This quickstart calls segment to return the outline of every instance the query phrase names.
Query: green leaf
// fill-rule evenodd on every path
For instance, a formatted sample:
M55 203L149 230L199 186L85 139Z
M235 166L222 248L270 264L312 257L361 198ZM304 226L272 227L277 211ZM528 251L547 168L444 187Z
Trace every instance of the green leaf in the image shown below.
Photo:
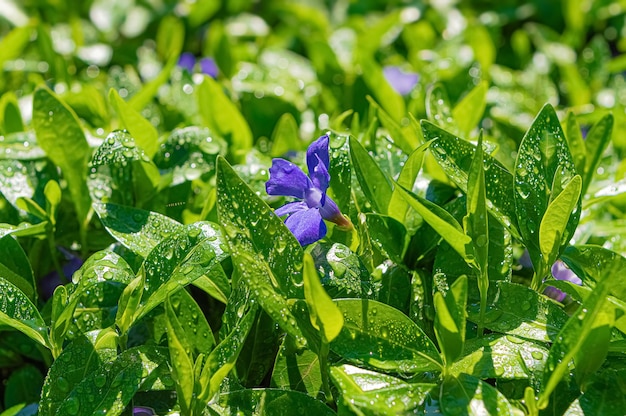
M549 205L561 192L564 186L571 181L576 174L574 163L557 116L552 106L547 104L543 108L522 140L517 157L514 175L515 188L514 198L516 215L521 236L529 252L534 266L539 273L548 267L547 259L541 260L540 235L539 230L540 224ZM569 242L576 228L581 211L579 202L575 211L569 218L561 238L561 241ZM540 279L546 276L536 276Z
M118 301L118 307L115 319L115 323L118 328L121 335L126 335L128 330L134 324L134 317L142 297L144 288L145 278L145 272L144 268L141 268L137 276L127 285Z
M28 131L24 132L10 133L4 136L4 140L0 148L0 159L5 159L17 161L39 160L45 157L46 155L43 149L38 145L34 131Z
M278 389L243 389L219 395L216 403L209 404L209 408L213 409L218 414L242 414L272 416L282 416L288 414L292 414L295 408L301 416L331 416L335 414L326 404L314 398L302 393L293 391Z
M203 368L198 382L200 386L200 391L198 394L198 402L207 402L214 397L219 390L221 383L233 368L242 349L246 338L251 329L258 311L258 307L252 307L239 321L225 339L221 341L209 355Z
M464 276L459 278L451 285L450 289L445 295L440 292L435 292L434 297L435 315L434 328L438 343L441 349L446 367L449 367L463 352L465 339L467 294L468 290L467 285L468 285L467 278Z
M375 211L381 214L386 214L388 205L393 191L393 187L385 174L378 165L361 144L351 135L349 140L350 146L350 152L353 168L365 196L372 206Z
M341 212L346 213L350 213L350 207L354 204L351 197L352 183L352 167L348 135L340 135L329 132L329 140L330 166L329 173L331 178L329 191L333 199L337 204Z
M199 222L185 226L171 236L160 242L150 253L143 264L145 275L144 291L140 306L135 313L134 320L137 320L165 301L168 295L177 291L203 276L211 277L211 269L220 267L220 262L228 255L220 249L216 252L210 241L219 239L220 233L212 224Z
M156 166L148 157L142 148L138 147L134 138L124 131L116 131L109 134L94 154L89 166L90 172L87 178L87 183L93 202L116 203L122 205L142 207L156 194L160 179L160 175Z
M251 148L253 144L253 138L252 133L247 122L243 117L241 113L224 92L221 85L206 75L203 82L197 86L197 98L201 116L205 125L225 139L230 145L233 155L239 159L242 159L245 152Z
M473 144L446 131L427 121L422 121L421 125L425 139L431 141L432 154L451 180L463 191L467 193L468 178L476 148ZM514 203L511 193L513 186L513 175L498 161L488 154L483 153L483 167L485 171L485 192L490 212L515 236L519 235Z
M14 92L10 91L5 93L4 93L0 99L0 118L1 122L0 129L6 136L12 133L24 132L24 127L21 112L18 105L17 98ZM0 65L2 65L1 61Z
M184 338L179 337L180 341L187 341L183 345L187 354L193 353L192 357L196 357L200 354L209 354L213 349L216 344L211 328L208 323L204 313L196 301L187 290L180 290L173 293L168 296L169 307L174 314L173 317L175 317L185 335Z
M573 210L579 203L579 199L581 194L582 178L577 174L565 187L561 193L550 202L541 221L539 232L539 246L545 263L550 264L554 263L563 247L569 242L561 239L564 234Z
M309 349L299 349L291 336L286 336L276 357L272 373L270 386L279 388L304 392L314 397L321 391L323 386L320 368L320 364L318 354Z
M603 154L611 140L612 130L614 122L613 115L609 113L596 122L589 131L584 142L586 153L586 160L584 172L583 183L581 195L585 195L588 188L596 172L601 160Z
M178 401L182 414L191 414L192 402L194 398L194 371L191 350L191 341L187 337L187 333L178 319L176 313L173 309L169 299L165 303L167 330L167 335L170 358L172 365L172 377L175 383Z
M110 330L94 331L87 334L83 334L70 343L56 359L48 371L41 394L41 399L39 403L39 415L54 415L76 385L96 370L104 363L115 359L117 352L115 331Z
M169 371L166 352L160 347L145 345L128 349L112 359L103 361L100 367L86 376L76 385L59 406L55 414L57 416L85 414L104 414L117 416L121 415L136 393L143 385L149 386L164 373Z
M185 28L183 23L176 15L166 15L160 22L156 37L156 48L158 53L165 60L178 59L179 56L182 50L185 38Z
M30 262L24 251L18 242L11 235L6 235L0 238L0 277L11 283L28 297L32 301L36 300L37 295L35 290L36 284Z
M473 415L477 416L484 415L506 414L510 415L515 413L514 408L503 394L489 384L479 379L467 374L461 374L457 377L449 376L444 381L440 391L440 407L443 414L448 415Z
M338 336L343 326L344 321L342 313L333 302L321 284L319 278L313 259L309 253L305 253L303 274L304 284L304 296L309 310L310 320L313 327L321 332L323 342L330 342Z
M61 202L61 189L56 181L51 180L46 183L44 190L44 194L46 201L46 208L47 216L50 220L53 225L57 224L56 223L56 213L57 209Z
M145 150L148 157L152 157L156 152L158 148L158 133L155 127L138 112L134 109L121 98L117 91L109 89L109 101L117 113L122 125L136 141L138 146Z
M344 364L340 366L331 367L331 376L340 391L343 403L356 414L371 415L396 414L421 414L427 412L427 401L435 391L437 385L422 383L409 383L399 378Z
M294 116L290 113L285 113L280 117L272 134L272 140L271 155L274 157L282 157L290 151L294 151L301 150L303 146L303 142L299 138L298 126Z
M458 127L459 131L467 137L471 131L476 127L482 118L485 111L488 86L487 82L483 80L458 102L452 110L452 117Z
M471 238L463 232L462 228L453 216L444 209L437 205L401 187L396 187L408 203L423 219L430 226L460 255L468 262L473 261L474 257Z
M565 324L551 348L547 363L547 370L544 374L543 385L538 404L539 408L546 408L551 394L564 376L569 373L570 360L574 359L576 363L577 378L582 382L597 370L604 360L608 351L608 343L610 335L610 329L613 325L616 318L614 308L608 305L607 296L610 292L613 285L621 280L620 264L615 262L606 270L601 280L597 281L595 288L580 307Z
M146 107L154 98L157 94L159 89L162 85L170 80L170 75L178 60L178 55L170 57L159 74L146 84L135 94L128 100L128 105L136 111L140 111Z
M0 298L0 324L7 325L25 334L30 338L44 346L48 347L48 340L47 327L43 319L38 310L25 293L12 283L0 276L0 292L2 295Z
M426 98L426 111L429 121L443 129L450 130L456 133L457 129L457 126L453 117L451 104L445 87L441 83L437 83L430 86L427 91ZM430 140L429 137L428 139L425 134L425 139Z
M467 194L467 214L464 218L463 222L466 234L473 240L473 252L475 256L475 263L480 273L478 278L481 297L487 297L488 279L487 272L489 260L489 228L487 207L486 200L486 191L482 139L482 133L481 133L471 165L468 177Z
M481 338L476 338L466 341L464 351L465 355L452 364L450 373L457 376L463 373L469 374L481 379L518 380L516 379L536 379L542 374L548 354L548 349L537 343L529 341L510 335L503 335L493 333Z
M393 143L405 153L410 154L417 148L420 142L420 139L411 126L402 127L399 122L395 120L375 101L371 97L367 96L370 106L376 110L376 115L382 125L388 132L390 137L393 138Z
M405 163L398 177L397 182L400 186L406 189L412 190L419 173L421 169L424 157L424 152L428 147L429 143L420 146L411 153ZM406 200L403 198L398 190L394 188L387 209L389 215L404 224L409 206Z
M253 258L257 267L265 268L271 276L271 286L285 296L291 298L304 299L302 284L302 248L293 235L284 224L272 211L270 207L247 186L235 172L225 159L218 157L218 174L217 178L218 200L218 216L226 238L233 254L244 254Z
M388 83L379 64L371 57L362 53L359 57L359 64L361 67L361 74L365 83L372 92L376 99L390 116L398 123L402 118L406 116L406 108L403 97Z
M495 282L494 291L490 290L487 309L484 322L485 328L497 332L514 335L526 339L547 342L551 342L555 340L558 334L567 321L568 316L557 303L539 294L530 288L517 284L501 281ZM480 315L480 304L469 304L468 309L468 319L478 324Z
M385 304L375 301L363 299L341 299L335 301L344 316L344 325L339 335L331 344L331 350L345 359L383 370L400 372L404 374L433 370L440 370L442 366L441 359L437 350L432 342L415 323L399 311Z
M85 180L87 169L87 163L91 154L91 150L87 142L79 121L74 111L70 108L46 87L40 87L35 90L33 101L33 124L37 137L37 141L46 154L61 170L68 183L68 187L80 221L86 218L91 203Z
M4 404L7 408L22 403L34 403L38 401L44 380L40 370L32 364L28 364L12 371L5 382L4 389Z
M586 387L583 394L571 404L564 414L580 416L595 414L600 414L604 416L621 416L626 406L626 389L623 382L626 375L624 369L609 369L599 373Z
M30 44L33 30L36 27L32 24L25 25L16 27L2 37L0 44L0 68L4 68L5 62L22 57L24 49Z
M565 122L565 132L569 149L572 154L576 172L580 175L584 175L585 171L586 160L587 154L585 142L582 136L581 130L576 117L573 112L569 111L568 110ZM580 194L584 196L584 192Z
M114 238L127 248L145 258L155 246L163 239L180 230L183 226L176 221L164 215L158 213L116 204L110 203L103 204L94 202L93 206L100 219L107 230Z
M391 217L385 215L373 214L368 213L366 216L366 223L370 236L372 245L376 246L382 253L397 264L403 263L403 257L408 241L406 229L402 223Z

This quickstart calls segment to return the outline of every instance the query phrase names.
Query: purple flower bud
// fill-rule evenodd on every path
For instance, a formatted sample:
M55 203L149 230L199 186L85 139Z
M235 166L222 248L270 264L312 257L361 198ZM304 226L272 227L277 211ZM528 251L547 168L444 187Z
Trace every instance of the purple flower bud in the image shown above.
M383 74L387 81L392 87L395 90L400 94L404 96L408 95L413 90L417 84L420 76L416 73L403 71L399 66L385 66L383 69Z
M209 57L205 57L200 60L200 68L201 72L212 77L212 78L216 78L219 74L219 70L214 59Z
M195 56L191 53L189 52L185 52L180 55L178 62L178 66L182 68L182 69L186 69L189 73L192 73L196 62Z
M140 406L135 406L133 409L133 416L155 416L156 414L152 408Z
M568 281L577 285L581 285L582 281L577 275L566 266L564 262L557 260L553 265L551 270L552 274L555 279L564 281ZM567 295L562 291L552 286L548 286L544 291L545 295L560 302L564 301Z

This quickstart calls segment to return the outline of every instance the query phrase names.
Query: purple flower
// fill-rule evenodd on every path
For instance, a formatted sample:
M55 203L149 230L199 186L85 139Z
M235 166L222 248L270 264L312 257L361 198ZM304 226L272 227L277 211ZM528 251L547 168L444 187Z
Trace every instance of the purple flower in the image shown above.
M178 66L182 68L187 70L190 73L192 73L196 62L195 56L191 53L189 52L185 52L180 55L178 63Z
M403 71L399 66L384 66L383 71L384 77L391 86L395 90L400 94L404 96L409 94L417 84L420 76L416 73Z
M217 78L219 71L215 61L213 58L206 57L201 59L200 60L200 68L201 72L212 77L213 78Z
M212 77L212 78L216 78L219 72L219 70L214 59L209 57L204 57L198 61L201 72ZM195 56L189 52L185 52L180 55L178 62L178 66L192 74L197 63Z
M551 271L554 279L568 281L577 285L581 285L582 283L581 279L565 265L565 263L559 260L553 264ZM560 290L552 286L548 286L544 291L545 295L560 302L564 301L567 295Z
M148 407L139 406L135 406L133 409L133 416L152 416L156 415L153 409Z
M286 160L279 158L273 159L270 171L270 178L265 185L268 195L292 196L301 200L289 203L275 210L277 216L289 215L285 222L285 224L303 246L316 242L326 235L327 229L324 220L331 221L342 227L350 229L352 225L349 219L343 216L334 201L326 195L330 180L329 169L329 136L325 134L312 143L307 150L306 158L309 175L308 177L298 166Z

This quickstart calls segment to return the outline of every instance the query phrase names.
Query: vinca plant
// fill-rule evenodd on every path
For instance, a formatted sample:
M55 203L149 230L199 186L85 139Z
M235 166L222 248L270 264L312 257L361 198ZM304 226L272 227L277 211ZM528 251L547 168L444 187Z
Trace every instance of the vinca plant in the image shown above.
M626 7L619 1L389 1L108 1L0 1L0 416L407 415L626 415L626 41Z

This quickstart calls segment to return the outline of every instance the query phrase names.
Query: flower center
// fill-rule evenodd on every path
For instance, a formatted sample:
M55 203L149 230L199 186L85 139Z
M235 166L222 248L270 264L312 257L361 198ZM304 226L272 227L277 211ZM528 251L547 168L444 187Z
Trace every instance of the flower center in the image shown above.
M304 200L309 208L319 208L322 204L323 193L320 189L312 187L307 189Z

